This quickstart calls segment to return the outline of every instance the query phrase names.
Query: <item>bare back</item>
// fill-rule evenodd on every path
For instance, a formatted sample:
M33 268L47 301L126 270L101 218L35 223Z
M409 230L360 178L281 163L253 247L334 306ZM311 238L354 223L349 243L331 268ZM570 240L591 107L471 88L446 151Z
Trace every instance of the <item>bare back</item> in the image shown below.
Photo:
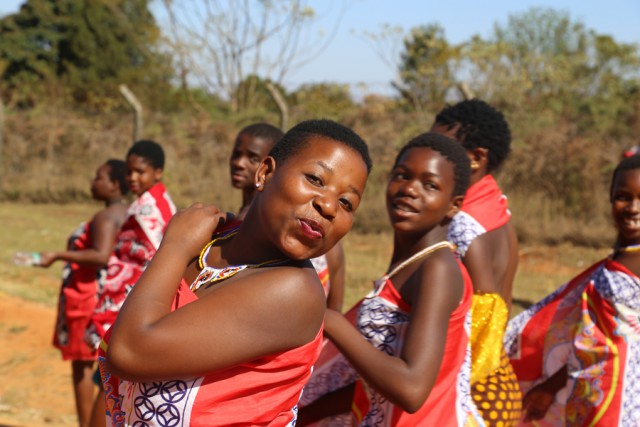
M512 222L508 221L505 225L484 234L474 239L464 257L463 261L469 272L476 292L499 293L510 309L511 303L513 282L516 273L518 262L518 243L515 228Z

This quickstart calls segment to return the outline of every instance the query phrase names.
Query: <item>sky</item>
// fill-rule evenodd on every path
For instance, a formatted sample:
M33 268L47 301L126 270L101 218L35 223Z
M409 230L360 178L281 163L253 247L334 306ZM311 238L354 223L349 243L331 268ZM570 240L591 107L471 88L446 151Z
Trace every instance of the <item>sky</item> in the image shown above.
M618 42L633 43L640 45L640 0L435 0L332 0L309 0L309 4L319 13L318 26L328 31L335 27L335 23L339 21L339 26L328 47L309 62L289 73L284 82L285 87L292 89L304 83L317 83L324 82L343 83L367 92L392 93L390 83L396 76L396 69L384 61L362 34L367 31L379 33L383 24L400 27L406 32L416 26L437 23L444 29L446 39L453 44L462 43L477 34L485 38L491 35L495 24L506 25L509 15L520 14L534 7L550 8L567 13L573 22L582 22L586 28L610 35ZM0 0L0 15L16 12L24 0Z

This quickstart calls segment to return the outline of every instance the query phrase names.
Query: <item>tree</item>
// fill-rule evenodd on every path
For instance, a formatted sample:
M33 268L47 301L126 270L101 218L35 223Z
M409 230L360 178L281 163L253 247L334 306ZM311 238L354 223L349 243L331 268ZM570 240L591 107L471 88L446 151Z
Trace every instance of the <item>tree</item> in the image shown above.
M41 83L62 82L70 87L76 99L85 101L90 98L108 93L117 98L117 85L123 83L130 86L149 85L156 87L162 81L169 82L170 69L162 65L168 62L164 56L158 53L156 45L160 33L153 16L148 9L149 0L26 0L18 13L3 18L0 22L0 59L3 63L1 79L13 87L19 88L23 83Z
M603 211L606 200L592 196L606 190L608 175L599 173L618 161L623 145L633 137L633 122L638 120L636 111L640 98L640 58L637 46L617 42L609 36L600 34L571 19L568 14L551 9L534 8L520 15L511 16L505 26L496 26L493 38L486 41L476 40L465 49L468 54L468 67L481 85L477 92L491 95L518 126L514 132L522 144L504 177L508 180L526 182L533 174L546 177L537 182L536 191L543 190L547 197L563 201L564 212L578 216L591 217Z
M402 97L408 100L416 110L421 111L428 108L432 111L437 111L444 105L447 91L457 83L456 78L457 68L456 63L459 58L459 48L449 44L445 37L443 28L436 24L426 25L412 29L409 36L404 40L404 50L401 54L399 68L399 75L400 83L394 83L394 87L398 90Z
M292 103L295 107L299 116L308 118L319 117L323 117L329 119L344 121L350 116L354 116L357 111L357 106L352 100L348 85L340 84L320 83L322 84L313 84L303 85L291 94Z
M315 11L303 0L244 0L221 2L213 0L185 1L163 0L168 32L167 42L170 50L175 53L176 63L181 85L185 89L192 85L205 87L211 94L219 94L228 99L234 112L242 110L243 106L237 97L239 83L246 82L248 76L257 76L276 85L283 85L284 78L292 70L299 67L317 55L327 46L335 32L335 27L329 33L329 37L322 42L319 33L314 34L314 22L317 16ZM243 99L250 105L256 92L253 88L244 86Z

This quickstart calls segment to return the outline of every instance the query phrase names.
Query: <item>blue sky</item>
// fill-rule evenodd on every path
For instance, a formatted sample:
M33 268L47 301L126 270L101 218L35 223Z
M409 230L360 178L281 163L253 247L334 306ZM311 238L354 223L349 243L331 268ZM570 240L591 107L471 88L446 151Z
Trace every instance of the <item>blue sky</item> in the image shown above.
M446 37L450 43L459 43L468 39L475 34L485 37L490 36L495 23L505 24L510 15L523 13L532 7L547 7L568 13L572 20L582 22L587 28L595 30L599 33L612 35L616 41L640 44L640 0L482 0L436 0L347 0L348 4L343 14L338 31L330 45L312 61L289 74L285 82L286 87L294 88L302 83L321 82L335 82L356 85L363 82L370 91L387 92L391 90L389 84L394 78L396 70L383 61L361 35L365 31L378 32L384 23L399 26L406 30L423 24L438 23L444 28ZM341 9L341 0L309 0L310 5L320 12L324 12L324 17L318 24L328 30L334 27L335 16ZM0 15L17 11L23 0L0 0Z

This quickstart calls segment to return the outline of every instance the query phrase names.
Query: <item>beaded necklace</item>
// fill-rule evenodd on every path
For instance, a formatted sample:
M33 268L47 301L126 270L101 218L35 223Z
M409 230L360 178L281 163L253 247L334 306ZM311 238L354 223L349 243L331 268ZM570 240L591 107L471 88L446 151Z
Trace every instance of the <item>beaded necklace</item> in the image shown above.
M189 288L194 292L204 285L216 283L231 277L247 268L257 268L270 265L274 265L290 261L287 259L280 259L270 260L256 264L233 265L221 268L210 267L206 263L206 259L211 249L216 243L230 238L236 235L238 230L236 229L225 235L215 238L203 248L198 258L198 266L201 270Z
M425 248L421 250L404 261L398 265L388 273L383 276L383 279L388 279L410 264L442 248L448 247L451 251L455 251L456 247L454 244L448 241L442 241L435 244Z
M613 250L614 254L620 253L635 252L636 252L640 251L640 244L635 244L633 245L626 246L620 247L615 246Z

